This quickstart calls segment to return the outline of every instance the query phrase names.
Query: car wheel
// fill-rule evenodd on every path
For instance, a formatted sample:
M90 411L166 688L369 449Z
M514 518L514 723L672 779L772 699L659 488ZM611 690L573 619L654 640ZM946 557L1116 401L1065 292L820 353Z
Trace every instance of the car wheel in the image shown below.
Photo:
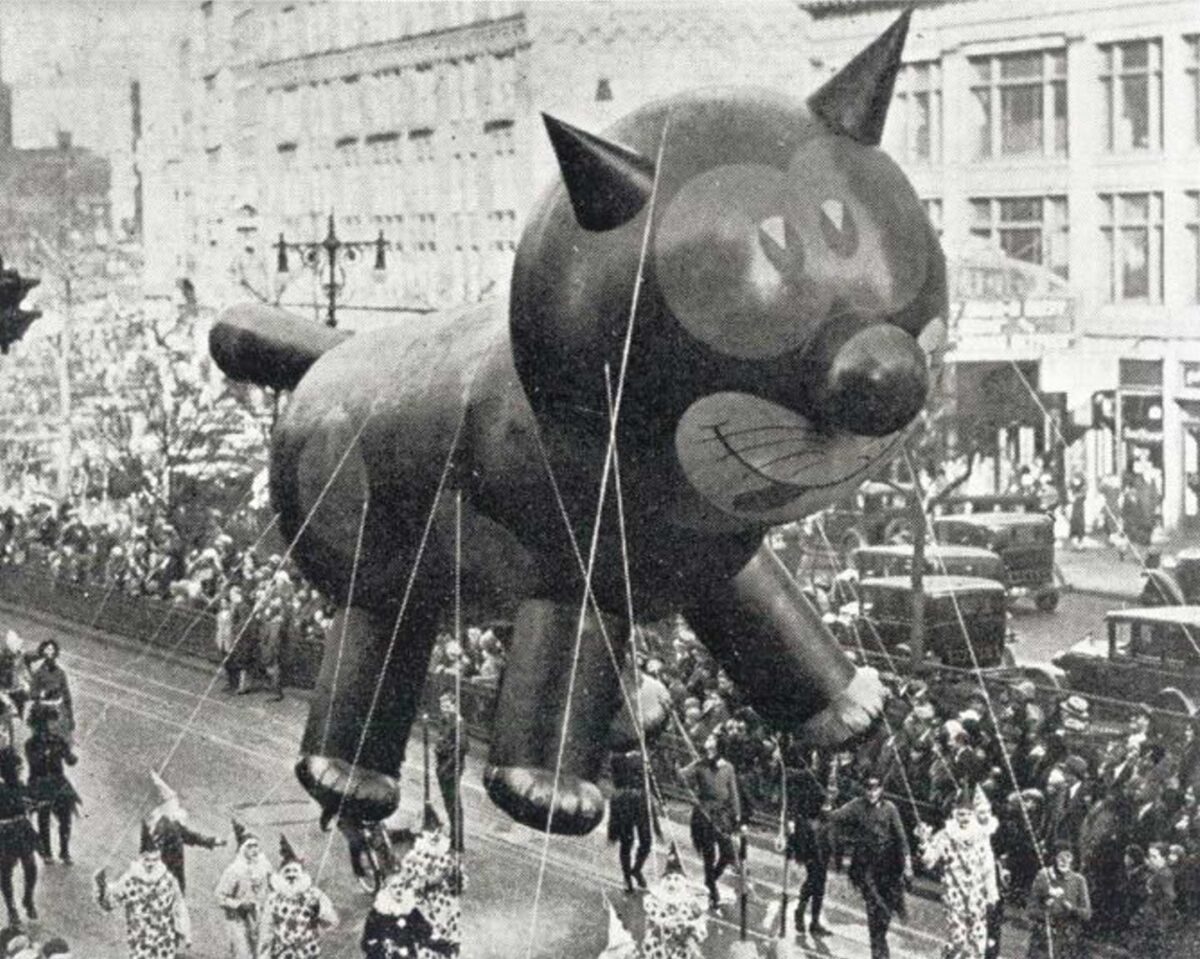
M1171 712L1184 714L1190 717L1195 715L1196 709L1194 701L1188 696L1177 688L1167 687L1157 693L1150 704L1154 708L1165 710Z
M1035 605L1039 611L1047 613L1054 612L1058 606L1059 600L1059 594L1057 590L1052 590L1040 593L1035 598Z

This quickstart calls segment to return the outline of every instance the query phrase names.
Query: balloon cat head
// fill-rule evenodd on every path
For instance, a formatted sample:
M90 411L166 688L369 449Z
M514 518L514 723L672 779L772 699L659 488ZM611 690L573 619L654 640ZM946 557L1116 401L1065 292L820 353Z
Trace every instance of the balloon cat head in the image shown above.
M602 356L615 385L639 275L632 347L620 414L622 447L642 450L670 521L692 528L724 531L787 522L819 509L886 461L923 406L935 379L946 330L947 297L944 256L917 197L901 170L878 147L908 23L907 14L803 104L757 90L703 91L646 106L597 136L545 117L563 179L534 208L518 249L511 290L511 333L518 372L540 422L607 435L609 400Z

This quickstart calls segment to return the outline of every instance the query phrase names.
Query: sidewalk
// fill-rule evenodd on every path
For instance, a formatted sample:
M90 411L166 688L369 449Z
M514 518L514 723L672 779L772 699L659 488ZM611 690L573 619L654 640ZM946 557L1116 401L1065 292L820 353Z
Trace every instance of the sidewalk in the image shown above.
M1056 565L1065 582L1065 590L1100 596L1123 602L1137 602L1143 586L1140 561L1130 552L1121 560L1115 547L1090 540L1078 551L1064 544L1056 547Z

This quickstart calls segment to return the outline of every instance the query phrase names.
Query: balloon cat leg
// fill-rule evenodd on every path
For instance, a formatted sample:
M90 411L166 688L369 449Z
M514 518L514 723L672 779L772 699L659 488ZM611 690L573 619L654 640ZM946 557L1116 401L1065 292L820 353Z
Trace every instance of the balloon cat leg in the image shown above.
M414 593L397 630L397 609L377 610L352 607L339 611L329 628L322 665L311 704L296 773L303 786L322 805L324 822L336 814L364 822L378 822L392 813L399 803L399 772L404 758L409 732L418 711L437 626L436 605L421 603Z
M584 835L595 827L604 815L605 799L595 784L608 753L607 730L621 702L621 688L606 641L593 614L589 610L579 642L579 655L572 689L571 677L580 606L543 599L531 599L519 607L493 723L493 739L484 781L492 801L521 824L562 834ZM624 619L605 615L603 624L619 663L623 658L628 626ZM561 743L562 757L556 790L554 779Z
M702 594L683 613L693 630L733 680L745 692L757 713L781 728L802 734L812 745L836 745L869 727L882 710L885 690L875 671L869 667L856 669L822 619L776 556L764 545L732 580L705 585Z

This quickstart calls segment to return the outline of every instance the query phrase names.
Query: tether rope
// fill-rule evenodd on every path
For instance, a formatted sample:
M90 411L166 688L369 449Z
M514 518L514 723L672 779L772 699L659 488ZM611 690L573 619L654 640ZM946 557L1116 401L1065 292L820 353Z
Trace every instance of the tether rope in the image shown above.
M349 790L354 786L358 768L358 761L371 728L370 724L378 704L383 685L386 679L402 622L404 618L444 488L451 471L469 408L469 396L464 396L460 415L424 524L423 530L393 627L368 709L362 723L362 728L350 766L349 779L341 795L333 819L340 817ZM315 879L319 881L328 856L335 833L330 830Z
M1041 870L1048 869L1047 861L1041 840L1033 826L1026 798L1016 775L988 687L984 681L976 651L955 593L952 589L949 593L959 627L972 663L972 667L995 733L995 740L1013 788L1026 830ZM911 453L906 446L904 453L906 464L914 482L914 495L922 495ZM935 533L931 518L923 508L922 513L929 542L936 542ZM947 570L943 558L935 554L932 558L945 576ZM1048 959L1054 959L1053 935L1048 935L1047 939Z
M368 411L305 516L296 533L281 558L280 566L286 563L325 497L374 415L374 409ZM173 741L171 746L157 770L158 776L162 776L189 732L196 718L204 707L224 668L224 663L218 665L201 696ZM232 644L235 648L267 597L264 593L247 617ZM121 830L116 840L104 858L105 862L111 860L124 836L125 831ZM138 806L144 806L146 801L154 797L154 791L149 791Z
M598 547L604 507L617 438L617 432L636 319L662 169L662 161L670 117L668 111L660 135L653 178L632 294L608 436L593 528L570 673L552 787L549 811L530 922L530 931L526 957L532 959L541 895L549 853L549 848L554 809L557 800L562 761L566 746L567 730L588 606L591 583Z

